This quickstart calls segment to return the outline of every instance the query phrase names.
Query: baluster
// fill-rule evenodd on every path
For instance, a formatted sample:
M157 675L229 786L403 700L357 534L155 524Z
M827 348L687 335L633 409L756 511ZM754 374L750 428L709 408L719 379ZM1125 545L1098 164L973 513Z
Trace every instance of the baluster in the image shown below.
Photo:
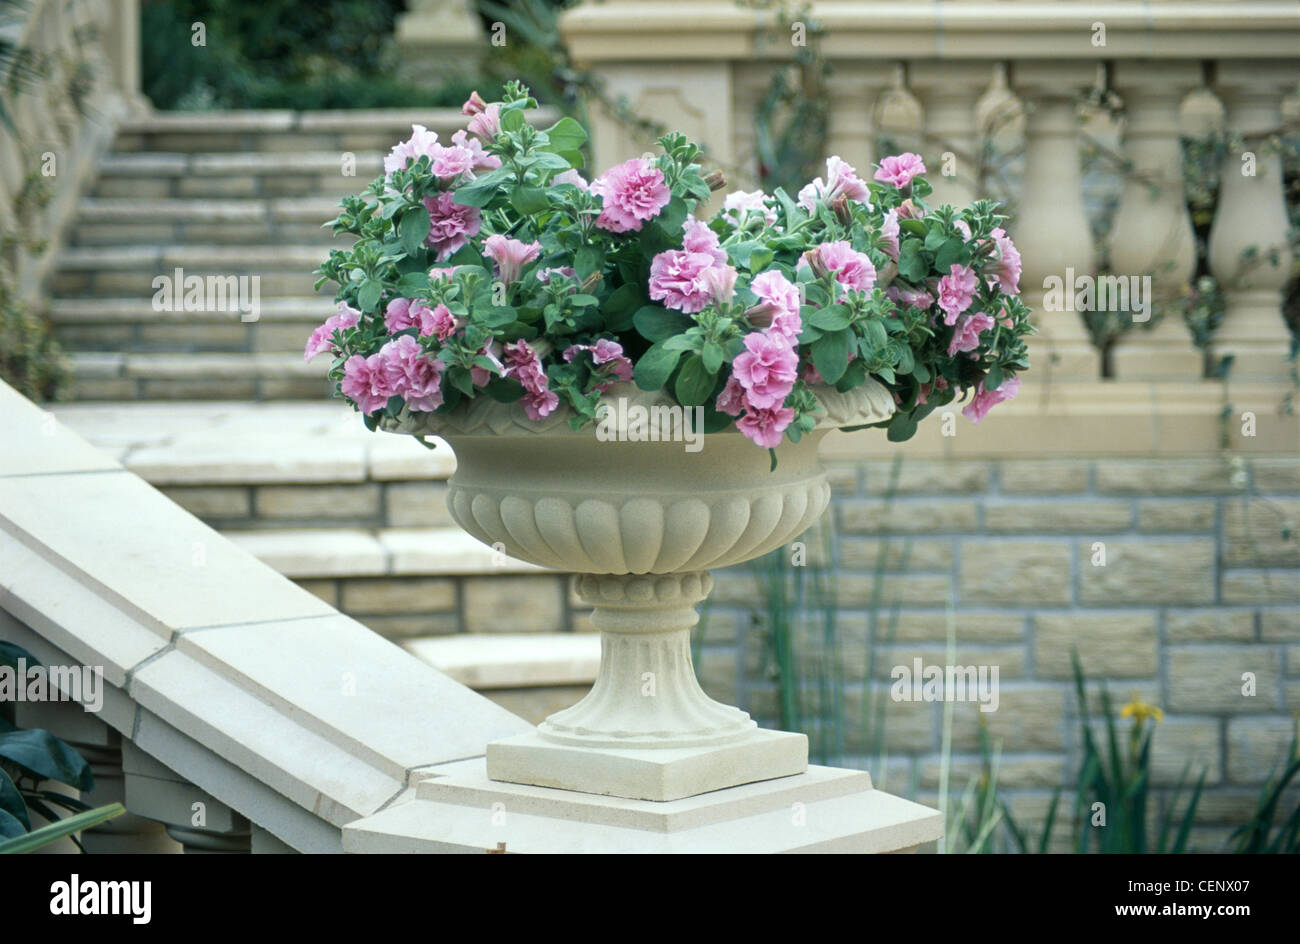
M832 106L830 111L827 156L838 156L856 168L863 178L869 179L873 173L872 164L877 157L874 150L873 110L880 97L892 81L894 69L890 64L835 62L827 81L827 88Z
M1114 377L1127 380L1192 380L1203 375L1204 357L1194 346L1180 310L1172 305L1187 289L1195 268L1195 236L1184 196L1179 118L1179 106L1187 93L1201 82L1201 65L1194 63L1141 63L1124 61L1114 64L1111 84L1123 98L1125 108L1124 149L1131 166L1112 227L1110 254L1113 273L1122 277L1151 276L1150 317L1158 306L1167 306L1165 316L1149 330L1137 325L1119 342L1111 357Z
M1096 379L1100 372L1100 356L1090 340L1080 314L1071 310L1049 311L1043 310L1044 280L1051 275L1065 282L1067 276L1094 275L1095 260L1093 239L1082 198L1077 103L1080 92L1096 82L1096 66L1079 62L1036 61L1012 63L1009 82L1024 104L1026 115L1025 169L1018 217L1007 227L1022 255L1023 269L1020 285L1025 303L1034 309L1039 334L1027 340L1031 362L1039 379ZM1066 298L1073 297L1073 286L1065 285Z
M168 835L181 845L185 854L246 854L251 852L251 827L248 820L177 774L128 741L123 748L123 766L126 777L126 794L128 807L132 811L163 824Z
M918 62L908 66L908 85L920 100L923 110L923 129L927 178L935 190L929 201L934 206L950 204L956 207L966 206L979 197L978 173L982 143L982 137L977 114L977 102L989 86L991 73L988 63L948 62Z
M1222 168L1218 205L1209 240L1209 264L1223 291L1226 312L1211 342L1216 356L1232 356L1231 377L1260 380L1286 379L1289 371L1285 360L1291 338L1281 313L1281 291L1290 273L1291 254L1287 244L1288 225L1280 156L1272 142L1255 137L1245 142L1245 150L1228 152ZM1218 64L1215 86L1225 107L1228 135L1258 135L1280 128L1282 97L1297 85L1293 63L1263 61L1247 62L1225 61ZM1243 254L1253 249L1257 257L1252 261L1243 258Z

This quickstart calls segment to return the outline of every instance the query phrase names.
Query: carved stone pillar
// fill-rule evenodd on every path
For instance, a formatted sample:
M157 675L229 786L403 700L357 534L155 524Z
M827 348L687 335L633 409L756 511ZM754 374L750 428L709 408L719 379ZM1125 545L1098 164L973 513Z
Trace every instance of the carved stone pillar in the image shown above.
M1132 165L1112 227L1110 256L1113 273L1128 279L1149 277L1153 298L1144 299L1152 308L1167 305L1186 292L1195 269L1195 236L1184 195L1178 110L1185 95L1201 81L1201 66L1196 63L1142 63L1121 60L1113 66L1112 83L1125 102L1124 150ZM1204 356L1192 343L1191 335L1178 311L1171 311L1149 330L1138 325L1125 336L1111 356L1114 376L1127 380L1192 380L1203 375ZM1136 321L1144 315L1134 312Z
M1035 310L1035 321L1040 333L1028 340L1030 358L1039 379L1096 379L1100 374L1100 354L1092 345L1079 312L1071 310L1044 310L1045 280L1052 276L1063 281L1080 275L1093 276L1096 261L1093 239L1082 197L1077 104L1081 91L1096 82L1096 66L1082 62L1032 61L1012 63L1009 82L1024 103L1026 114L1025 170L1018 217L1007 227L1023 257L1023 270L1020 283L1025 303ZM1065 296L1074 295L1072 286L1065 285Z
M891 82L894 70L891 65L860 62L835 62L827 79L827 86L833 106L830 111L827 156L834 155L839 156L857 169L861 177L869 180L873 172L872 165L880 156L875 154L874 137L874 112L880 97Z
M500 45L521 41L521 37L511 37L505 24L494 24L492 35L485 36L474 6L469 0L412 0L409 11L398 16L395 25L394 40L399 52L399 67L406 80L421 84L443 81L455 77L461 77L476 67L486 48L493 43Z
M927 179L935 190L929 201L934 206L946 204L962 207L977 199L979 191L978 169L982 138L977 115L977 102L989 85L992 73L989 63L973 62L921 62L908 65L908 85L919 98L923 108L923 130Z
M1287 244L1288 225L1280 157L1273 143L1255 136L1275 130L1281 125L1281 102L1286 92L1296 87L1296 73L1293 63L1223 61L1218 64L1215 87L1224 103L1228 135L1248 136L1244 150L1227 154L1222 171L1218 206L1209 239L1210 265L1225 298L1225 315L1212 341L1216 356L1232 356L1231 377L1260 380L1286 379L1290 334L1281 315L1281 291L1290 274L1291 254Z

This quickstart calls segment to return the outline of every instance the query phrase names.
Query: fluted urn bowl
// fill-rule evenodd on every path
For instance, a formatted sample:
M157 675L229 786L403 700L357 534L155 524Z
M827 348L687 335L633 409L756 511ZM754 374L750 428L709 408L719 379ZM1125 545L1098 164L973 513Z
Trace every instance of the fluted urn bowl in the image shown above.
M697 683L691 662L689 634L698 619L695 607L713 588L707 570L752 560L797 538L825 512L831 493L816 450L823 436L833 428L878 422L891 416L895 404L885 388L871 380L848 393L818 390L824 414L810 435L778 446L775 470L767 452L734 429L715 434L683 434L680 409L668 395L618 384L605 394L612 420L573 431L564 408L541 421L529 420L521 406L477 397L444 414L406 414L383 425L388 431L439 436L450 442L458 460L446 500L456 522L480 541L521 560L573 573L578 596L594 608L592 620L602 634L602 660L596 683L583 701L546 719L533 734L487 745L488 773L494 779L661 801L761 779L800 773L807 767L807 740L803 735L761 730L746 713L708 698Z

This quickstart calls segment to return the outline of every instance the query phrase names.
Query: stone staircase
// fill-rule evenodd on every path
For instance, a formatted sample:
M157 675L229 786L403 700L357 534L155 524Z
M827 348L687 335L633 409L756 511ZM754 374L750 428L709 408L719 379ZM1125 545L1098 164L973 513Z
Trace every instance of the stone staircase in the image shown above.
M340 196L361 190L382 170L382 155L417 122L446 135L463 126L463 116L448 110L336 113L270 112L154 115L123 124L58 258L49 313L74 372L73 402L54 407L60 419L245 549L348 614L437 664L437 640L451 634L564 633L587 628L587 614L573 607L564 578L491 552L452 523L443 501L455 459L444 443L432 453L406 437L367 432L350 406L330 398L323 358L306 365L301 354L309 332L334 310L328 288L314 292L312 271L339 242L321 224L335 215ZM187 276L258 276L258 320L243 321L239 310L157 310L153 280L179 269ZM510 708L531 718L577 699L552 673L546 690L530 694L523 685L496 693ZM474 659L462 639L447 657L461 667ZM581 686L592 670L589 659L566 684Z

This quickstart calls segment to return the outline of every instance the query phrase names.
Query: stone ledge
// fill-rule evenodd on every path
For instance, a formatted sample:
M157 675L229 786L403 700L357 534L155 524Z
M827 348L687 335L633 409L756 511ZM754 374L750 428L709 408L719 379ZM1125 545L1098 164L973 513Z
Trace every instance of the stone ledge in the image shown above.
M597 634L567 633L516 634L463 634L407 640L403 645L406 650L455 680L476 690L591 684L595 680L601 658L601 641Z

